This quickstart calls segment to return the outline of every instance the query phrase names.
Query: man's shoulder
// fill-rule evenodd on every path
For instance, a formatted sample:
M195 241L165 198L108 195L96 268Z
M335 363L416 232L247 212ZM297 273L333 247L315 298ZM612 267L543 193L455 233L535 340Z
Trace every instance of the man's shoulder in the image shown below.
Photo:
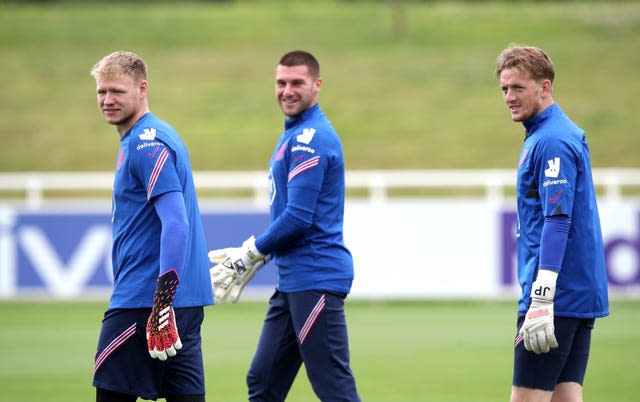
M128 146L131 155L135 155L139 152L153 150L159 148L164 148L168 146L167 137L160 131L157 128L148 126L144 127L137 127L130 133Z
M332 124L323 113L319 113L301 123L296 131L298 141L307 141L311 140L320 141L332 141L336 140L340 137Z
M575 123L560 107L556 105L549 119L545 121L541 128L542 132L548 135L553 135L565 137L569 137L570 139L581 138L584 134L584 130Z
M140 119L131 130L131 141L136 143L148 141L165 141L168 139L173 139L178 137L178 136L174 128L168 123L160 119L151 113L148 113Z
M302 150L313 153L319 152L324 153L325 151L334 150L341 147L339 138L336 132L330 127L320 124L308 124L306 125L302 125L292 134L290 142L292 151L298 151Z
M167 123L152 115L146 115L131 129L129 144L129 148L133 150L139 150L152 147L165 146L175 151L181 142L180 138L174 129Z
M572 146L581 143L585 134L583 130L567 117L563 113L562 115L552 119L547 120L537 131L536 135L533 138L535 144L545 145Z

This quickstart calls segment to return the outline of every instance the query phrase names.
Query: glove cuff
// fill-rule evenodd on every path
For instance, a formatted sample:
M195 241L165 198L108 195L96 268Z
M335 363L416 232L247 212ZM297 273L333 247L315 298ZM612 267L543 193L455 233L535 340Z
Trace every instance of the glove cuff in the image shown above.
M166 272L157 278L156 290L154 295L153 308L157 308L161 309L171 305L173 302L179 282L178 275L174 269L171 269Z
M530 293L531 298L541 300L549 301L553 301L555 293L557 277L558 277L558 272L546 269L539 269L536 280L532 285L531 294Z
M243 247L251 265L261 260L264 260L265 256L258 250L255 244L255 238L256 237L252 236L243 243Z
M558 274L558 272L548 269L539 268L536 280L536 282L541 282L547 284L551 284L555 286L557 280Z

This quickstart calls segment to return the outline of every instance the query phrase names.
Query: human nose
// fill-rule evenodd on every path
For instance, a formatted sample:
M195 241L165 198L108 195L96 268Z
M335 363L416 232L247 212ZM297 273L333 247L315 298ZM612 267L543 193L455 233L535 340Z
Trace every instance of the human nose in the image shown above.
M515 99L516 99L515 93L516 92L511 89L507 88L504 92L503 96L505 101L505 102L509 102Z
M108 105L109 105L114 103L114 98L113 94L109 92L105 92L102 96L102 103Z
M289 84L286 84L283 89L283 96L288 96L293 94L293 86Z

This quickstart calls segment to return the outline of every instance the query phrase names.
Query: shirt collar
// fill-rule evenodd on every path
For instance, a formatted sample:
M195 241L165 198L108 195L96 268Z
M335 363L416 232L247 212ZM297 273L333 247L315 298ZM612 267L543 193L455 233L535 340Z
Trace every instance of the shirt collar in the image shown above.
M131 132L145 120L148 116L152 116L151 112L149 111L148 111L140 117L140 119L134 123L134 124L125 134L121 136L121 140L130 135Z
M534 132L538 125L553 115L554 112L560 108L556 105L558 104L553 103L540 113L528 120L522 122L526 130L525 136L528 137Z
M285 119L284 125L287 130L293 127L299 123L305 120L313 114L320 109L318 102L311 107L306 110L300 114L291 118Z

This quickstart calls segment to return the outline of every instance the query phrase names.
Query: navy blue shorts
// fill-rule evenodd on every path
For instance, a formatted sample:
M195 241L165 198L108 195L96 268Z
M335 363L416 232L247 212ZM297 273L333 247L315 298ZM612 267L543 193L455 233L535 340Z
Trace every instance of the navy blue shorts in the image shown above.
M355 380L349 365L349 352L346 322L344 312L344 295L323 291L311 291L288 293L276 291L271 298L257 349L247 376L250 401L284 401L303 362L314 392L323 402L356 402L360 400L356 390Z
M147 308L131 309L112 309L105 312L95 360L93 386L115 392L138 396L147 399L154 399L175 395L205 395L204 374L201 346L201 327L204 317L203 307L175 308L177 326L183 347L176 356L168 358L165 362L150 357L147 347L146 334L146 325L151 309Z
M525 349L523 339L518 336L518 332L524 321L524 315L518 317L515 346L513 385L523 387L548 391L553 391L557 383L568 382L575 382L583 385L590 349L591 335L595 319L584 319L564 317L554 317L555 336L560 347L538 355Z

